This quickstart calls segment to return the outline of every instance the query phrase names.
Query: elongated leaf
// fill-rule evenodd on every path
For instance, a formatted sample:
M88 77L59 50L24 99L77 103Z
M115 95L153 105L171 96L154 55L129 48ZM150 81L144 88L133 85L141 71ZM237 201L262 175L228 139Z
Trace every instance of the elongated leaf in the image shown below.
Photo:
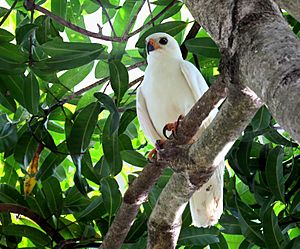
M235 216L225 214L223 215L222 215L219 221L219 222L224 229L223 233L230 234L241 234L241 228L240 224L238 220Z
M18 101L21 105L25 106L24 103L24 98L23 96L24 92L23 92L25 77L22 75L0 75L0 84L1 84L5 85L8 90L9 88L10 96L11 96Z
M269 127L271 119L271 115L266 107L267 106L262 106L259 110L255 115L251 122L254 132L255 131L261 130L266 128Z
M3 84L0 84L0 104L12 112L16 112L16 104L14 100L11 96L9 89Z
M67 153L67 147L65 142L62 142L57 148L58 151L62 153L51 152L45 159L40 167L38 172L36 176L36 179L39 180L39 179L43 181L45 180L52 175L55 168L66 158L67 154L63 154L66 153Z
M267 209L267 210L264 215L263 220L263 233L265 240L265 241L267 248L274 249L279 249L283 248L283 243L285 239L282 233L278 224L278 218L275 214L272 206Z
M118 131L116 130L113 132L111 132L112 126L114 126L112 117L112 113L107 119L104 128L102 138L102 145L105 158L110 166L111 170L111 172L115 175L119 173L121 171L122 167L122 163L119 146Z
M51 71L56 71L70 69L78 67L89 63L99 57L104 48L101 44L84 43L80 43L76 42L70 43L59 42L55 40L56 41L47 42L41 46L42 50L47 54L52 57L34 64L40 69Z
M34 34L35 30L39 27L37 25L33 24L25 24L16 29L16 38L17 44L29 43L29 37Z
M52 213L48 207L47 203L48 203L47 199L41 189L40 189L38 185L36 188L35 195L33 196L31 195L26 198L28 205L30 208L31 209L46 219L51 216L52 216Z
M174 36L186 28L187 24L186 22L180 21L174 21L170 22L166 22L162 24L160 24L149 29L145 32L141 36L136 44L136 47L140 48L144 48L145 44L145 39L150 35L154 33L160 32L164 32L170 34L168 35Z
M280 201L285 202L284 197L284 186L283 165L282 165L284 154L283 149L279 146L276 147L269 152L267 159L266 168L266 177L270 190L273 194L277 200L282 200Z
M114 60L109 63L109 67L110 75L111 85L117 98L118 102L122 101L121 100L128 88L128 84L129 80L128 72L126 68L120 61Z
M59 181L54 177L49 177L48 179L42 182L42 184L43 188L42 188L47 200L47 204L52 214L54 214L57 218L61 214L62 210L63 203L61 202L63 201L62 196L62 192Z
M103 178L101 181L101 191L104 203L105 208L109 215L109 224L111 224L112 218L121 204L121 199L122 199L118 184L115 179L111 177L106 177L108 178Z
M99 92L94 94L94 96L108 109L111 114L111 120L112 118L110 129L109 131L111 135L112 134L119 128L119 123L120 119L118 111L115 104L114 103L110 97L105 94Z
M219 242L218 236L218 230L216 229L208 229L192 227L187 227L189 228L184 228L180 233L178 241L179 246L180 245L202 245L202 246Z
M102 60L99 60L99 61L96 66L95 73L95 77L98 79L103 78L109 76L109 64L106 62Z
M16 172L15 168L12 166L7 162L5 162L4 167L4 177L3 175L0 179L2 183L5 183L13 187L15 187L16 184L18 179L18 174Z
M4 152L6 151L16 144L18 137L17 138L17 133L16 126L11 123L7 118L5 114L1 114L0 117L0 152Z
M210 245L210 249L227 249L229 248L226 240L222 234L221 232L218 236L219 242L220 243L215 243Z
M260 230L261 230L259 224L255 223L250 220L249 214L244 211L244 207L242 206L247 206L237 199L236 200L236 205L238 209L239 215L239 221L241 226L241 230L243 234L247 240L252 242L256 244L257 245L264 247L265 245L265 243L263 237Z
M48 246L52 243L51 242L50 238L46 234L35 228L30 226L22 225L11 224L3 228L3 231L2 229L3 234L8 235L15 236L26 237L30 239L33 242L41 246Z
M51 9L54 14L61 17L61 18L66 19L67 7L67 0L52 0L51 3ZM64 30L64 26L55 22L55 27L61 32L65 31Z
M125 131L127 127L131 122L132 121L133 121L136 116L136 111L131 109L127 109L122 115L120 122L119 133L120 134L124 132L125 132Z
M40 95L38 82L34 74L33 73L29 73L27 77L23 86L24 98L24 103L25 107L31 114L35 115L38 113L39 109L39 105Z
M147 161L144 156L143 156L139 153L137 151L131 150L124 150L120 152L123 160L132 165L140 167L144 167L147 163Z
M197 38L191 39L185 42L186 48L187 46L188 51L194 54L211 58L220 58L220 55L219 50L217 46L211 38L207 37L200 37L202 38Z
M4 29L0 29L0 41L3 42L1 41L7 42L12 41L14 39L14 35L9 32L8 31Z
M0 201L4 203L22 204L24 205L24 199L22 195L13 187L9 185L5 184L0 184Z
M93 220L99 217L100 217L101 213L103 213L103 201L102 196L98 196L100 197L96 197L85 209L81 211L77 217L78 220L84 221L88 221Z
M88 147L90 143L90 140L95 128L98 118L98 116L101 111L101 107L99 103L95 102L96 103L92 103L81 110L79 114L77 115L72 128L68 141L68 147L70 152L75 155L79 155L85 151Z
M298 144L294 142L287 139L283 136L276 130L272 128L270 128L267 132L263 134L267 139L274 143L284 145L282 146L293 147L297 147L298 145Z

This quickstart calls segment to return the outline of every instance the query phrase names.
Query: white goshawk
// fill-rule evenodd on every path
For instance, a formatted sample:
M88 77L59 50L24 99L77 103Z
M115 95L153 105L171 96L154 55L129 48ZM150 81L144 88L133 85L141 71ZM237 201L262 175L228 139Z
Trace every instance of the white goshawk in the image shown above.
M165 33L155 33L146 38L147 59L148 65L145 72L144 80L137 92L137 115L142 129L147 138L154 144L158 140L164 140L163 130L166 124L177 120L178 116L187 114L196 101L209 89L202 75L193 64L183 59L181 53L179 45L174 38ZM193 223L196 227L205 227L213 225L217 223L223 211L223 182L224 162L217 169L208 182L195 192L190 201L190 207ZM199 130L197 137L209 125L216 114L217 110L215 108L204 121Z

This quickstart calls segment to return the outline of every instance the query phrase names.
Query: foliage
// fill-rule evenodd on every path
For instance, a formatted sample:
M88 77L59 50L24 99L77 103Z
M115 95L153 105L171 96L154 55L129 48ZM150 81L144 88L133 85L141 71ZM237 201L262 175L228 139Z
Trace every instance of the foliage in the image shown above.
M0 29L0 159L0 247L9 248L28 247L61 248L65 245L87 247L99 246L118 210L125 190L146 163L145 155L152 149L140 130L135 111L135 87L129 83L132 68L144 69L145 53L143 49L144 39L150 33L164 31L174 35L180 44L184 42L189 52L187 59L199 66L207 82L211 85L216 77L220 55L215 44L202 28L195 37L185 42L184 38L190 27L184 14L187 10L180 1L165 9L172 1L156 1L152 3L153 15L162 14L153 22L155 27L146 26L137 33L136 47L132 48L125 36L133 32L134 17L142 15L140 8L144 1L120 0L101 1L108 14L102 14L102 20L94 20L119 37L125 37L121 42L104 42L92 39L87 35L76 32L54 21L50 17L35 11L33 16L23 6L22 1L6 0L8 6L16 5ZM298 146L277 124L266 107L262 107L228 154L227 169L225 175L224 213L218 226L200 230L192 226L188 206L184 212L182 229L178 242L178 248L202 248L209 243L212 248L295 248L299 245L300 199L300 151ZM171 169L166 169L140 210L122 248L126 249L145 248L147 231L147 220L159 195L172 173ZM39 0L38 4L64 19L82 28L86 26L86 16L101 12L99 1L79 0L62 1L54 0L49 1ZM293 30L299 36L300 24L290 16L285 15ZM34 179L31 193L26 197L25 175L28 179ZM0 16L6 19L7 8L1 7ZM75 90L82 81L89 86L81 90ZM54 235L45 230L45 226L58 234ZM33 163L34 156L38 157L38 166ZM110 27L108 16L113 24L113 31ZM43 219L44 227L36 218ZM91 75L96 84L90 84ZM146 24L151 18L144 18ZM111 87L103 86L108 82ZM32 170L34 166L38 167L36 171ZM13 207L23 211L17 212Z

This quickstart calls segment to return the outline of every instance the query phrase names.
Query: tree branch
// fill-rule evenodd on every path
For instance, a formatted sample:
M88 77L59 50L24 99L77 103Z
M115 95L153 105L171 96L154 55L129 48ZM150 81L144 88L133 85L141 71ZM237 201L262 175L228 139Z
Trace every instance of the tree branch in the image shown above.
M201 137L195 143L176 152L176 157L174 161L170 161L171 165L175 172L163 190L149 219L148 224L148 249L160 248L161 249L168 249L175 248L181 226L181 217L185 207L194 192L200 187L207 182L219 165L223 163L224 157L256 112L261 105L261 103L253 93L247 89L238 90L230 89L229 96L217 116L209 127L205 129ZM197 119L198 117L196 110L191 118ZM164 159L165 152L161 153ZM202 113L198 110L200 115Z
M197 34L201 27L197 22L194 22L186 37L184 41L180 47L183 59L186 59L188 52L187 47L186 49L185 43L186 41L195 37L196 37Z
M284 9L290 14L299 22L300 22L300 0L275 0L275 1L280 7L280 8Z
M228 48L228 57L232 66L232 77L234 82L241 82L250 88L265 102L273 116L278 122L296 141L300 142L300 114L299 110L300 106L300 53L299 55L300 44L299 40L291 30L285 19L283 18L279 8L273 1L269 0L262 1L256 0L251 1L241 0L235 1L233 5L228 1L219 2L211 0L186 0L187 6L195 18L210 34L221 49Z
M15 7L18 1L19 0L15 0L11 6L11 7L3 17L0 22L0 28L9 16L12 11Z
M7 212L19 214L29 218L38 224L56 243L58 243L64 240L64 238L44 219L34 212L26 207L15 204L6 204L0 203L0 212Z
M146 201L148 195L152 187L159 177L162 171L167 165L165 162L159 162L157 161L152 163L148 163L129 187L125 194L123 201L114 220L105 237L101 249L109 249L113 248L116 249L120 248L125 239L142 203ZM164 148L167 150L172 148L176 145L183 144L191 140L196 133L200 125L214 107L226 94L225 85L211 87L184 118L178 128L178 133L187 133L183 136L178 136L176 139L172 138L164 143ZM191 115L197 115L197 118L191 119Z
M105 7L102 3L101 0L96 0L99 4L101 6L102 10L104 13L108 21L112 31L115 37L117 36L116 32L115 31L109 15Z

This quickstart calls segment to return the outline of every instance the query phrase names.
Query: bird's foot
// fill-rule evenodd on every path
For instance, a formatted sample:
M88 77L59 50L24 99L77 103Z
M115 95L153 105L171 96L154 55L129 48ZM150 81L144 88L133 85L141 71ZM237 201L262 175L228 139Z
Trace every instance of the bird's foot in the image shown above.
M171 137L168 137L166 133L167 131L171 131L174 138L176 138L177 133L177 129L179 125L179 124L182 120L185 117L182 115L180 115L177 120L173 123L169 123L164 126L163 131L163 135L168 139Z
M147 159L151 162L152 162L159 159L159 156L158 151L163 148L163 145L165 141L163 140L157 140L155 144L155 148L152 150L150 152L147 157Z

